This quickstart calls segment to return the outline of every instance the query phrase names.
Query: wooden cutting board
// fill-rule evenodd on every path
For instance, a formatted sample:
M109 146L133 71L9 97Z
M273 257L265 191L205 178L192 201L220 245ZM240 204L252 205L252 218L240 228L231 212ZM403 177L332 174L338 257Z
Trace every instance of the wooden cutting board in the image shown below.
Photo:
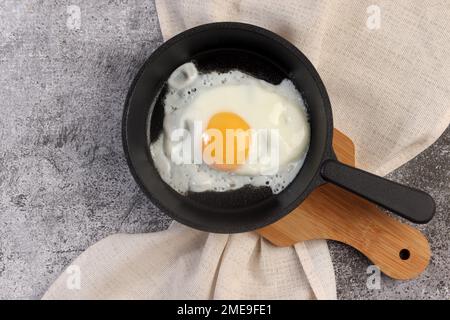
M326 184L313 191L301 205L287 216L273 224L256 231L276 246L290 246L298 242L315 239L325 239L338 241L349 245L358 250L371 260L385 274L395 279L411 279L417 277L428 265L431 253L427 239L420 231L389 216L375 205L349 192L331 184ZM355 150L353 142L346 136L335 129L333 140L333 146L337 156L340 161L349 165L355 166Z

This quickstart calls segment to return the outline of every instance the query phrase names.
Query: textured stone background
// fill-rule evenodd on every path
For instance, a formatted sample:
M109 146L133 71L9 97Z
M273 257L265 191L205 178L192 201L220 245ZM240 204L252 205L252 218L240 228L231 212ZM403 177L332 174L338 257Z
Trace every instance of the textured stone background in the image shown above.
M114 0L30 1L0 0L0 298L36 299L41 297L45 290L65 267L86 248L100 239L117 232L150 232L166 228L170 220L149 202L136 186L129 173L123 156L120 129L122 109L127 90L138 69L146 58L162 41L154 5L150 0ZM449 206L450 142L450 129L443 137L424 153L389 176L394 180L429 191L436 199L438 206L437 216L430 224L420 228L429 236L434 254L431 265L419 279L407 282L395 281L383 276L381 290L367 290L366 285L368 260L351 248L335 243L330 244L336 271L339 297L356 299L393 298L450 298ZM69 5L78 5L81 10L81 29L72 28L77 24L67 23Z

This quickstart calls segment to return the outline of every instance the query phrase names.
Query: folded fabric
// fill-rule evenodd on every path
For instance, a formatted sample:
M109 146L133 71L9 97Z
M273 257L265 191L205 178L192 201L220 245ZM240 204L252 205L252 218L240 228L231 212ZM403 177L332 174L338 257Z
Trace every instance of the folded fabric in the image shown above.
M168 230L149 234L119 234L108 237L89 248L74 261L45 294L44 299L314 299L336 299L336 293L334 275L328 251L322 240L312 241L298 244L294 247L280 248L275 247L254 233L249 233L234 235L212 234L195 230L174 222Z
M413 1L409 0L384 0L372 1L350 0L343 1L331 0L232 0L228 1L216 0L155 0L162 33L165 39L194 26L206 23L222 21L234 21L250 23L266 28L286 38L298 47L315 65L327 88L332 105L335 127L351 138L357 147L356 162L359 167L383 176L410 160L437 140L450 123L450 107L448 98L450 94L450 4L440 0Z

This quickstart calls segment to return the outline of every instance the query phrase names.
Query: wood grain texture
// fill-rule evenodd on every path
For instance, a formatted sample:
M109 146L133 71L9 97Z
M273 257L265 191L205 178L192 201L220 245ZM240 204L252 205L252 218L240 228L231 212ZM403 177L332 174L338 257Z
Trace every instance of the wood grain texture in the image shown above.
M393 278L405 280L417 277L428 265L431 253L427 239L420 231L389 216L372 203L334 185L326 184L315 190L300 206L287 216L273 224L257 231L276 246L290 246L298 242L315 239L325 239L338 241L350 245L365 255L387 275ZM339 131L334 130L333 146L339 160L349 165L355 166L355 150L352 141Z

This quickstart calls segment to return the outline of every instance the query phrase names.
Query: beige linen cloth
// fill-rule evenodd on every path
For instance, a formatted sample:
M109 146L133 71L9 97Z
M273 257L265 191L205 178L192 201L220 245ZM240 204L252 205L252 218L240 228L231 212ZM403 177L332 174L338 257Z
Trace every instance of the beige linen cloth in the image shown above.
M384 175L416 156L436 140L450 123L450 4L444 0L412 1L408 0L384 1L251 0L206 0L174 1L155 0L163 36L167 39L186 29L200 24L217 21L237 21L255 24L271 30L290 40L310 58L323 78L332 102L335 126L352 138L357 146L357 165L376 174ZM166 231L150 234L127 235L121 234L108 237L91 247L72 263L80 270L79 287L71 285L73 273L64 272L45 295L45 299L111 298L250 299L264 298L309 299L336 299L336 289L333 269L326 242L322 240L304 242L288 248L276 248L254 233L231 235L210 234L190 229L175 223Z

